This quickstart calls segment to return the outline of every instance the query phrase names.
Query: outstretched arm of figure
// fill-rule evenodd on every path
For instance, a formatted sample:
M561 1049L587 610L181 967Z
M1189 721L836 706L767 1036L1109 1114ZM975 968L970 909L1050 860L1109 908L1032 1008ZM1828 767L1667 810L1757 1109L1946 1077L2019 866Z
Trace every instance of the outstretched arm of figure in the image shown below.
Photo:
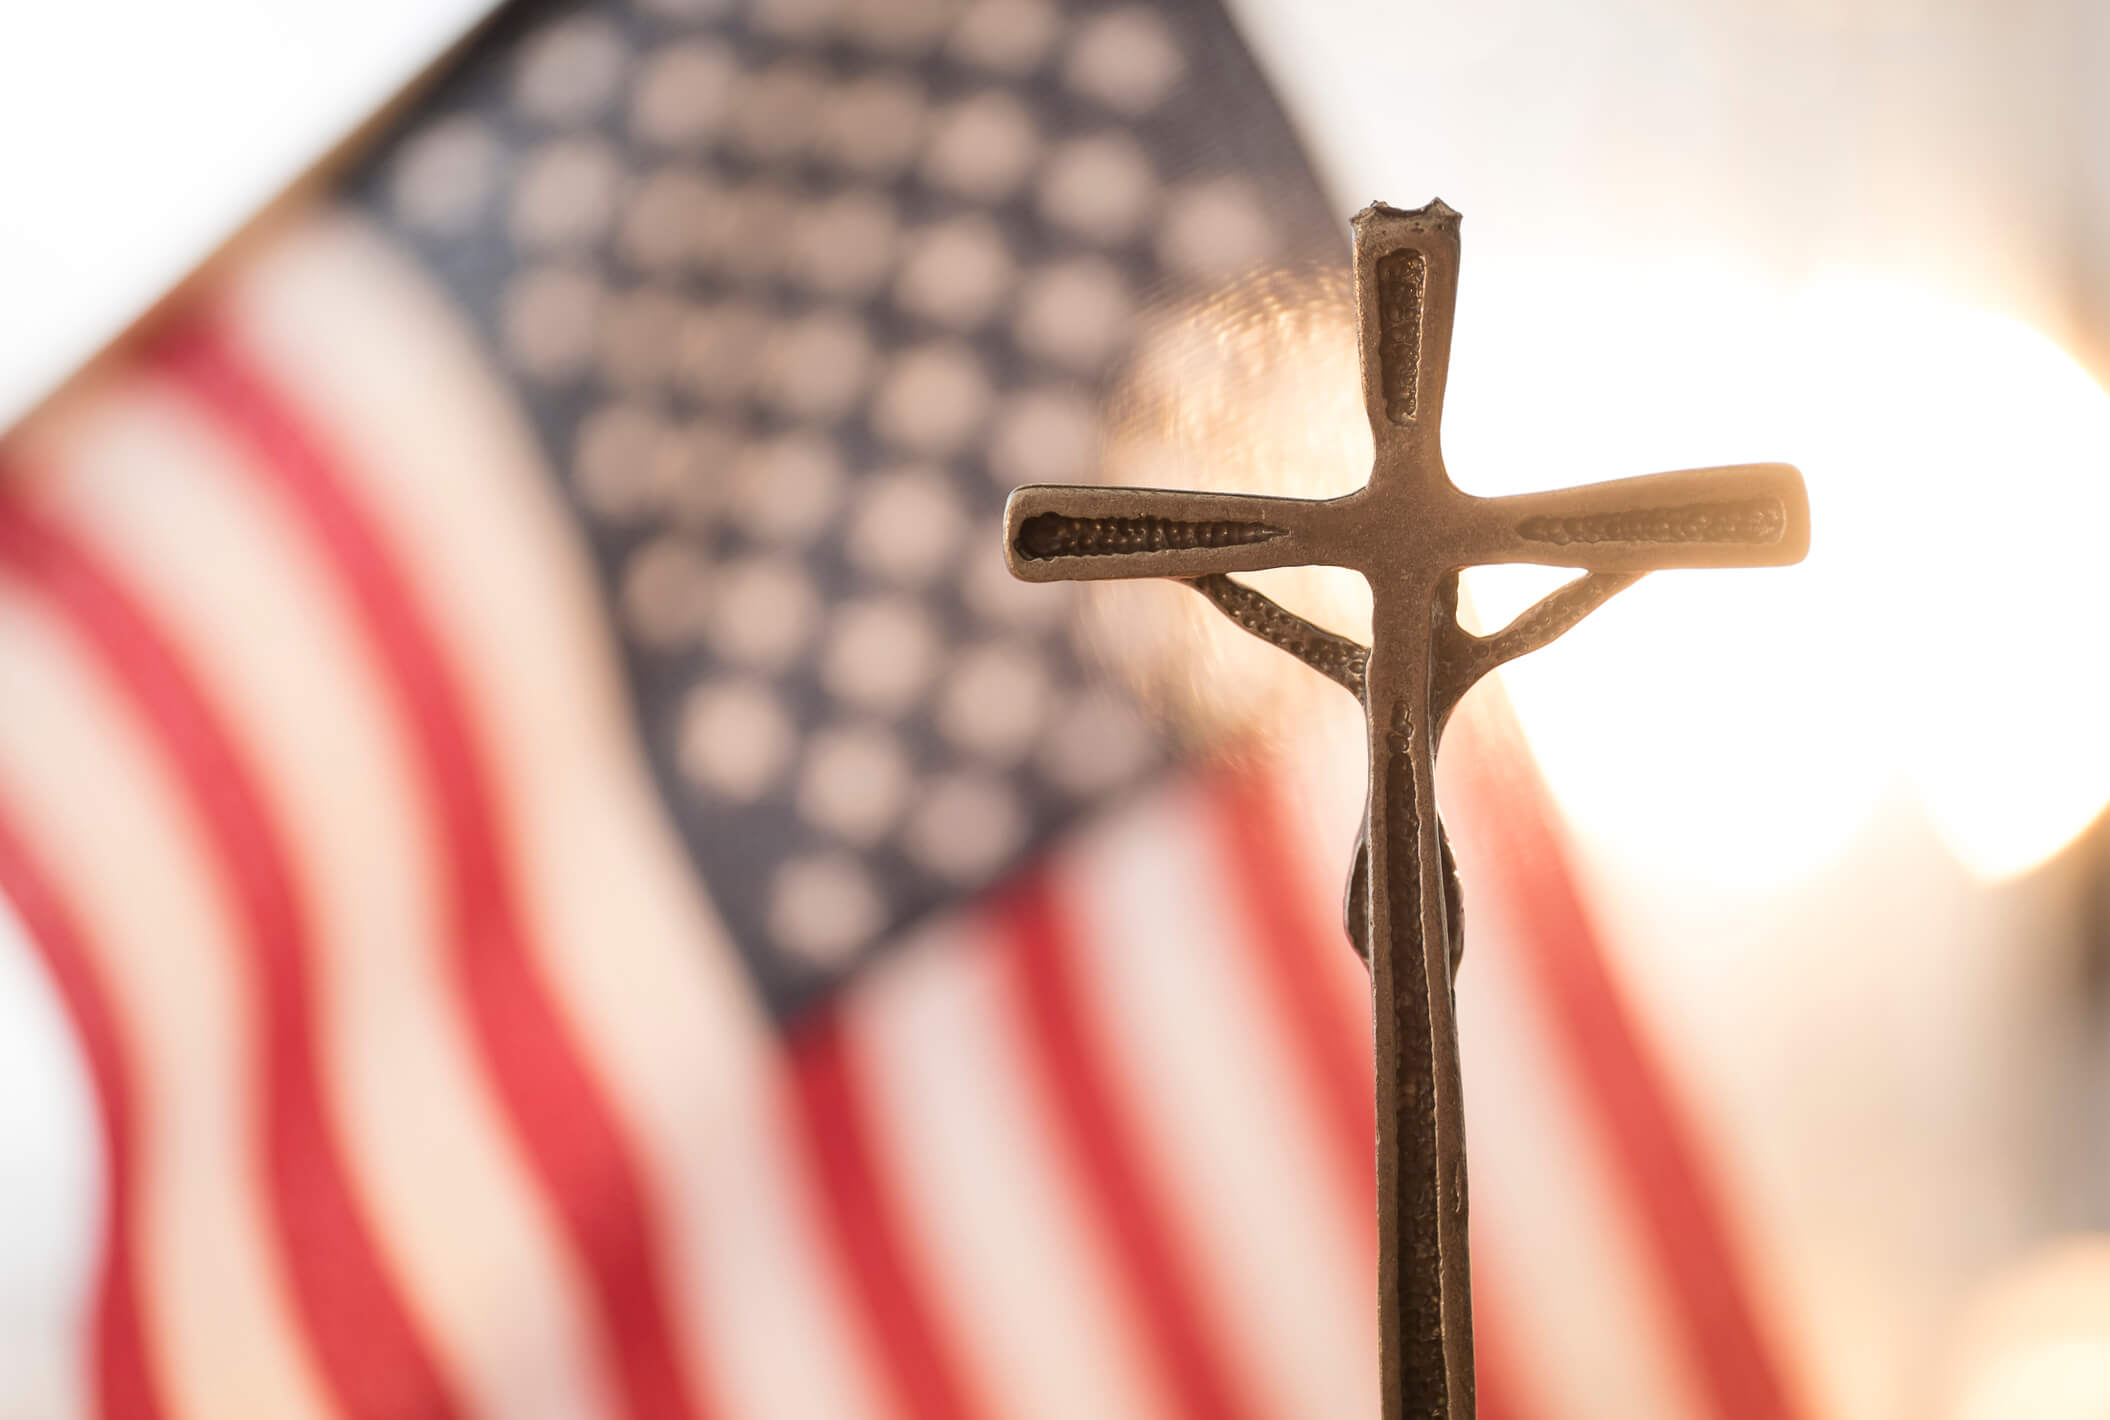
M1446 576L1440 592L1431 691L1431 711L1439 736L1459 701L1482 677L1502 664L1549 644L1644 574L1631 572L1591 572L1573 579L1528 608L1500 630L1484 637L1466 632L1456 621L1457 573Z
M1222 573L1188 579L1188 584L1203 595L1239 627L1286 652L1347 689L1360 700L1364 694L1368 648L1296 616L1260 592Z
M1352 692L1361 702L1365 689L1368 648L1298 617L1258 591L1226 575L1216 574L1188 579L1189 584L1241 628L1293 656ZM1367 847L1359 834L1345 909L1345 923L1351 944L1367 968L1369 961L1367 914ZM1453 880L1456 873L1444 839L1446 873ZM1449 895L1456 901L1455 885ZM1453 953L1458 949L1453 933Z
M1455 618L1458 587L1456 573L1444 579L1434 613L1438 621L1431 689L1431 711L1439 734L1462 697L1488 672L1559 637L1616 594L1639 579L1640 573L1586 573L1539 600L1499 631L1483 638L1464 631ZM1221 573L1186 580L1239 627L1292 655L1362 698L1369 648L1298 617L1258 591ZM1359 837L1345 912L1348 934L1357 953L1368 964L1365 844ZM1442 838L1449 932L1453 971L1463 954L1462 915L1455 866L1446 835Z

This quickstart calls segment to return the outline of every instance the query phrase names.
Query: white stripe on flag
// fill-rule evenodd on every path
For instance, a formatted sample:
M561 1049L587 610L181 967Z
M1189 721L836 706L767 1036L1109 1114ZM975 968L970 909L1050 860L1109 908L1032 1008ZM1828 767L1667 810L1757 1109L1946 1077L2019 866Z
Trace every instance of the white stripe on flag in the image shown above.
M885 1410L838 1275L806 1216L810 1195L783 1156L778 1044L647 780L585 558L529 433L446 303L370 230L344 219L318 224L251 264L230 302L242 343L269 368L291 379L303 413L341 455L344 473L399 555L459 677L475 726L496 767L502 830L528 917L527 935L638 1153L670 1266L665 1270L685 1355L702 1360L698 1379L736 1415L881 1415Z
M136 1062L139 1150L141 1301L150 1357L175 1413L198 1420L324 1417L331 1409L299 1329L271 1227L256 1122L254 998L241 968L235 931L194 824L139 727L71 635L13 582L0 581L0 792L71 910L98 965Z
M573 1262L556 1243L547 1205L529 1183L452 1000L435 873L441 860L419 803L414 772L335 591L278 502L238 466L246 452L214 436L166 381L135 381L79 410L65 437L31 442L25 456L57 474L55 511L149 602L254 765L314 923L324 1082L377 1240L472 1406L490 1417L582 1417L606 1412L604 1380L585 1341Z
M851 1072L863 1083L877 1122L875 1150L905 1205L910 1245L934 1287L939 1312L992 1416L1053 1420L1086 1415L1141 1417L1170 1414L1170 1403L1105 1271L1107 1265L1048 1137L1048 1122L1025 1072L1010 986L998 954L1010 946L981 913L967 913L919 936L860 984L844 1012Z
M1330 1165L1327 1140L1302 1100L1279 1023L1250 967L1255 949L1238 939L1254 926L1226 909L1227 865L1212 855L1211 803L1188 785L1157 798L1098 831L1058 860L1055 892L1074 910L1091 1010L1100 1017L1118 1075L1141 1119L1152 1172L1176 1203L1183 1250L1203 1269L1208 1310L1264 1414L1343 1415L1373 1412L1376 1406L1375 1328L1361 1221L1351 1217Z
M851 1303L836 1263L825 1254L816 1219L821 1202L789 1119L790 1087L783 1085L720 1109L698 1126L698 1146L687 1165L697 1225L676 1235L678 1270L696 1292L695 1312L710 1324L694 1341L708 1356L724 1415L739 1420L771 1420L777 1416L834 1420L916 1420L899 1414L876 1376L882 1361L872 1353L868 1332L850 1313Z
M55 974L13 906L0 896L0 1081L0 1194L8 1203L0 1213L0 1392L11 1420L84 1420L93 1413L93 1359L81 1339L94 1320L106 1251L108 1193L113 1184L99 1121L93 1069Z

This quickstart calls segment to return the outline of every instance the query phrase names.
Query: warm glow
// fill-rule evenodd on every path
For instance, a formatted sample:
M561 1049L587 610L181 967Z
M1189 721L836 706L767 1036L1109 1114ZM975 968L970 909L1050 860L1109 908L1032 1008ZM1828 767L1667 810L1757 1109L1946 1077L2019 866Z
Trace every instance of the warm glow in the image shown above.
M1606 850L1709 880L1768 884L1829 861L1891 786L1915 784L1939 833L1968 867L1989 878L2019 873L2058 851L2110 800L2110 665L2096 630L2109 595L2095 551L2110 519L2110 400L2054 344L2015 321L1953 306L1926 292L1855 277L1828 277L1786 298L1733 273L1699 269L1635 273L1611 292L1513 289L1462 309L1448 454L1461 479L1491 491L1729 460L1786 458L1802 466L1811 488L1814 548L1807 564L1789 571L1668 573L1650 578L1555 648L1505 673L1542 762L1572 818ZM1482 603L1517 600L1495 571L1475 580Z
M2110 518L2110 398L2054 343L2016 323L1985 316L1953 316L1921 327L1927 340L1901 355L1893 378L1927 377L1956 369L1934 341L1964 341L1980 352L1975 387L1948 419L1931 416L1869 465L1902 482L1916 472L1926 493L1923 546L1900 560L1900 574L1933 585L1935 594L1906 649L1917 657L1908 681L1921 695L1909 720L1913 777L1941 835L1968 867L1990 878L2017 874L2049 858L2090 823L2110 798L2110 651L2103 634L2110 587L2102 550Z
M1264 273L1195 308L1167 313L1144 335L1113 400L1103 469L1110 482L1325 497L1349 492L1367 478L1373 442L1361 411L1351 288L1346 271ZM1339 690L1238 629L1196 595L1171 583L1097 584L1092 593L1091 640L1192 738L1211 740L1302 724L1317 704L1339 697ZM1297 568L1250 574L1248 580L1297 612L1367 640L1370 596L1359 575L1334 568Z
M1807 563L1787 570L1668 572L1649 577L1559 643L1502 673L1550 781L1573 823L1605 853L1648 866L1651 877L1765 889L1836 860L1884 797L1917 791L1937 832L1971 870L1993 879L2023 871L2058 851L2110 800L2110 662L2095 628L2110 591L2095 551L2110 520L2110 399L2053 343L2014 320L1963 308L1922 289L1846 274L1788 289L1724 265L1652 266L1576 280L1576 267L1490 270L1466 265L1444 434L1452 475L1473 491L1508 492L1722 462L1792 460L1810 484L1814 544ZM1351 488L1367 471L1370 444L1357 402L1348 292L1340 281L1278 276L1161 325L1123 384L1107 462L1117 481L1321 495ZM1099 593L1100 636L1189 728L1205 735L1256 715L1295 716L1331 690L1240 633L1184 590L1123 587ZM1306 613L1350 630L1368 611L1322 574L1281 573L1257 580ZM1503 620L1551 585L1547 568L1490 568L1468 579L1484 625Z
M1999 1274L1984 1286L1967 1314L1951 1349L1951 1398L1944 1420L2098 1420L2110 1411L2110 1240L2086 1236L2065 1239Z

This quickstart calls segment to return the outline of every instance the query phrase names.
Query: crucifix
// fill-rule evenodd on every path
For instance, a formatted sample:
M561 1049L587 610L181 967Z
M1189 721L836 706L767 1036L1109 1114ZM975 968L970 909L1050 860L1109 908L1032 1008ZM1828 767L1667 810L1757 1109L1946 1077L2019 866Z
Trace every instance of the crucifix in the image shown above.
M1473 1420L1474 1394L1463 1116L1453 983L1461 949L1458 886L1434 800L1435 751L1446 722L1465 692L1496 665L1548 643L1650 569L1784 565L1803 558L1809 541L1806 493L1794 467L1769 463L1665 473L1540 494L1486 498L1453 486L1440 453L1440 419L1450 352L1460 246L1458 214L1440 201L1413 212L1374 204L1352 219L1362 386L1376 453L1366 486L1330 500L1108 487L1026 486L1013 492L1005 514L1006 561L1027 581L1164 577L1186 580L1241 627L1303 660L1359 697L1365 711L1371 770L1365 820L1347 895L1349 936L1372 972L1376 1080L1381 1390L1383 1420ZM1230 574L1311 563L1349 567L1367 578L1374 601L1369 648L1299 618ZM1583 573L1489 636L1468 634L1456 620L1459 570L1499 562L1579 568Z

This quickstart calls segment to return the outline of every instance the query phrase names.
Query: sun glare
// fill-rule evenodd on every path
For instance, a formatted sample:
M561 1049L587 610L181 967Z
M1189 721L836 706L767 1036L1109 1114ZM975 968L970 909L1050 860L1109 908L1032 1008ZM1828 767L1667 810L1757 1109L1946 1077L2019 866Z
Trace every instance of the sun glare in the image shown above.
M1883 800L1916 792L1934 828L1969 870L1991 879L2026 871L2072 840L2110 797L2110 665L2096 628L2109 596L2096 548L2110 521L2110 400L2055 343L2013 319L1964 308L1927 290L1858 274L1832 274L1790 291L1738 268L1694 263L1577 274L1586 262L1470 270L1462 289L1444 432L1449 468L1472 491L1506 493L1707 464L1788 459L1810 483L1814 543L1806 563L1790 568L1651 575L1554 646L1501 673L1568 817L1605 854L1703 884L1762 890L1837 860ZM1116 482L1324 495L1359 484L1371 454L1356 395L1352 313L1345 281L1279 275L1168 320L1144 346L1123 387L1106 463ZM1181 590L1120 588L1099 595L1097 644L1127 666L1192 734L1305 718L1321 687ZM1367 634L1367 594L1353 575L1306 568L1261 580L1298 610L1356 634ZM1501 623L1559 579L1544 568L1481 568L1468 575L1482 626Z
M2110 515L2110 400L2056 344L2014 320L1958 307L1927 292L1854 275L1826 277L1787 297L1735 272L1655 270L1584 293L1522 281L1462 308L1446 453L1460 476L1489 491L1728 461L1786 459L1801 465L1811 490L1814 547L1806 565L1785 571L1668 573L1649 578L1557 647L1504 673L1547 774L1574 822L1606 850L1714 881L1769 884L1832 860L1886 792L1910 783L1945 842L1974 873L1998 879L2040 864L2086 826L2110 796L2110 667L2095 632L2107 597L2094 549ZM1488 568L1473 577L1474 596L1500 614L1521 600L1516 574Z

